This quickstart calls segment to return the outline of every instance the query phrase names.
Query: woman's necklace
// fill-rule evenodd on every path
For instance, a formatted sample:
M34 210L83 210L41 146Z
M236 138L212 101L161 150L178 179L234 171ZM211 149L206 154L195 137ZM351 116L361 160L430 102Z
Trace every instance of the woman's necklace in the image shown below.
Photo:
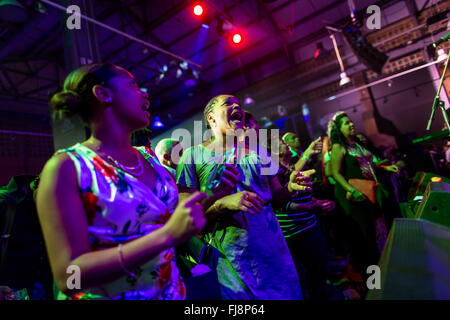
M362 158L364 158L371 173L373 177L375 182L378 183L378 181L376 176L369 159L366 156L362 147L357 143L355 143L357 147L360 151L361 152Z
M117 166L122 170L132 175L137 176L141 176L143 173L143 165L141 160L136 150L134 150L138 161L138 164L135 166L127 166L123 165L109 155L108 154L107 159L114 163ZM132 171L140 170L137 172L132 172Z

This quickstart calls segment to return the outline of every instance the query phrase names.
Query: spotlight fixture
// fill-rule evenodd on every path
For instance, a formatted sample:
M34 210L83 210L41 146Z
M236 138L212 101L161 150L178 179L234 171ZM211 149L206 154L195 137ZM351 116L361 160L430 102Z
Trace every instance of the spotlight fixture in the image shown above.
M200 22L203 29L210 29L213 20L209 14L205 13L200 17Z
M255 102L254 99L247 95L244 100L244 104L246 105L250 105L254 103Z
M388 56L372 46L367 40L365 36L362 35L361 28L356 25L352 24L345 27L343 32L344 38L347 42L354 53L361 61L365 66L376 73L381 74L383 66L388 61Z
M302 115L305 117L309 116L310 112L308 105L305 102L302 106Z
M197 2L194 6L193 8L193 12L194 14L200 21L202 28L207 29L209 29L211 26L212 19L211 17L206 11L203 5L202 4Z
M242 40L242 36L238 33L237 33L233 34L233 35L232 39L235 44L239 44Z
M194 15L199 16L201 16L202 15L204 11L202 5L198 4L194 6L193 11Z
M160 129L165 127L163 123L161 121L159 116L155 116L154 119L154 123L153 121L152 128L155 129Z
M323 56L324 50L324 48L322 42L318 42L317 44L316 42L316 50L314 55L314 59L316 59L320 57L321 56Z
M217 32L219 36L225 36L234 29L234 26L231 20L224 17L225 16L220 15L218 16L217 17L218 21L217 28Z
M177 69L176 73L176 77L177 79L181 78L182 74L183 76L183 71L186 71L188 68L188 63L185 61L181 62L180 62Z
M440 62L447 60L448 56L448 54L444 52L446 51L443 49L439 49L438 52L438 56L437 61Z
M190 69L188 69L186 73L186 78L184 81L184 85L189 88L195 86L199 77L199 75L197 71Z
M160 69L160 73L157 78L156 80L156 84L159 84L161 81L166 75L168 71L168 67L167 65L163 65L162 69L161 67Z
M179 65L181 69L186 70L188 69L188 62L184 61L181 61Z

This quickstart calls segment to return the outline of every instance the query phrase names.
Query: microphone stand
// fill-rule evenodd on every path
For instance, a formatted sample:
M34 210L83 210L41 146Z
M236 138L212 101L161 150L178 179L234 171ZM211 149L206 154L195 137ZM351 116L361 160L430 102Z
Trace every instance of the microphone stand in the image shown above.
M450 135L450 129L449 120L445 109L445 105L443 101L441 100L440 99L440 94L443 84L448 64L449 63L450 53L449 53L446 61L443 73L441 77L440 85L437 93L434 99L432 107L432 111L429 119L428 122L426 130L429 131L432 123L437 106L439 105L440 108L442 112L444 120L447 126L447 130L448 130Z

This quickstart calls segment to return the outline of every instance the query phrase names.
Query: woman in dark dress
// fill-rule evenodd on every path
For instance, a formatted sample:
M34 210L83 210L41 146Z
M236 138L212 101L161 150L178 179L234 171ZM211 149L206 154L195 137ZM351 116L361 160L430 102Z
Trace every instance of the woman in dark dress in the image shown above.
M362 179L378 182L375 172L372 153L363 146L357 137L353 123L345 113L338 111L329 124L328 133L332 144L331 159L331 164L333 177L336 181L335 190L335 198L344 211L347 218L345 223L350 250L352 264L356 272L360 273L363 279L367 278L367 266L377 265L387 234L380 202L373 204L359 191L349 183L349 179ZM377 185L377 199L381 200L383 191L382 185ZM394 166L383 166L385 170L394 172L399 169Z

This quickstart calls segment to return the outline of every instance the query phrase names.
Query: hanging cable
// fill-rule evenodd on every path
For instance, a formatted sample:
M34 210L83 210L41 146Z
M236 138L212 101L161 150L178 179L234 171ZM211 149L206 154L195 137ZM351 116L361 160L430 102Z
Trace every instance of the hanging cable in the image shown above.
M185 61L199 68L202 68L202 66L188 59L182 57L164 49L163 49L145 41L128 34L122 31L107 25L94 19L80 13L80 17L92 23L109 30L122 36L137 42L153 49L159 51L175 58L179 60ZM58 4L52 2L47 0L40 0L40 2L47 4L65 12L67 12L67 8Z

